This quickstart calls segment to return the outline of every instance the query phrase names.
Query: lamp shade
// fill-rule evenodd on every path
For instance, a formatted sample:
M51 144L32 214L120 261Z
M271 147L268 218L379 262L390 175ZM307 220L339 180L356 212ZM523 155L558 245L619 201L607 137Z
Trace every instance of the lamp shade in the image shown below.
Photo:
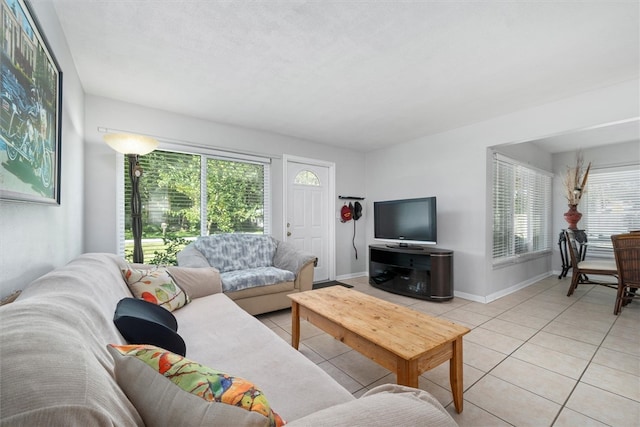
M107 134L103 137L106 143L112 148L118 152L125 154L131 154L144 155L153 151L158 145L158 141L154 138L142 135L115 133Z

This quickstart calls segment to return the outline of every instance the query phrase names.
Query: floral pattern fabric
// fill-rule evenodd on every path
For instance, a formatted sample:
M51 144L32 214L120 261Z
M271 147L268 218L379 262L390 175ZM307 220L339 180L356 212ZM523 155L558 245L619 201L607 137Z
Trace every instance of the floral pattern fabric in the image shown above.
M211 266L216 268L222 273L231 271L273 266L273 258L277 248L277 243L275 239L270 236L264 235L245 234L237 233L230 233L226 234L219 234L199 237L194 244L195 248L203 254Z
M231 405L259 413L268 419L271 427L278 427L285 424L281 417L271 409L270 405L265 396L255 385L244 379L226 374L155 346L145 345L109 345L123 356L137 358L162 375L170 380L182 390L197 396L208 402L217 402Z
M121 270L129 288L135 297L161 306L169 311L173 311L178 309L190 302L187 295L175 282L168 272L166 268L160 267L149 269L138 269L130 268Z
M223 292L232 292L255 287L264 286L295 280L295 274L289 271L280 269L273 267L256 268L226 272L220 274Z

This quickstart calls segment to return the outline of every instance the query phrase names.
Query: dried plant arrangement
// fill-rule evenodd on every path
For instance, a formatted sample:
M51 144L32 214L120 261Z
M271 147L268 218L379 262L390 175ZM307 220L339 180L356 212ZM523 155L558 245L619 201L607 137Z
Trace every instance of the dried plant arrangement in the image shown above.
M575 167L567 166L567 169L564 182L566 191L566 195L569 206L577 206L586 190L587 180L591 165L590 161L585 171L584 164L584 159L581 151L576 153L576 163Z

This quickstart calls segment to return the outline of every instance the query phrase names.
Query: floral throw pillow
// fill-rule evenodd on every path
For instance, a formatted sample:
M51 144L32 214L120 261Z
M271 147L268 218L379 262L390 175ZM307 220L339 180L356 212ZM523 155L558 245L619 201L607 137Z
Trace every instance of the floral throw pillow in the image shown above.
M190 302L187 295L176 283L164 267L156 267L149 269L135 269L130 267L121 271L129 288L135 297L161 306L170 311L177 310Z
M279 415L272 410L264 394L251 382L207 367L181 356L152 345L115 345L111 344L106 347L114 358L116 366L116 379L143 418L147 425L156 425L157 421L164 425L170 425L175 421L185 425L215 425L223 422L230 425L255 425L277 427L286 424Z

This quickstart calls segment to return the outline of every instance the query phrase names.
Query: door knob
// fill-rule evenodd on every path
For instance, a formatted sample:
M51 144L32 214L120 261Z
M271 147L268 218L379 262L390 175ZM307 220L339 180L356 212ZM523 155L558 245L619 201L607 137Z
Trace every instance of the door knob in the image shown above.
M287 232L287 236L291 236L292 233L291 232Z

